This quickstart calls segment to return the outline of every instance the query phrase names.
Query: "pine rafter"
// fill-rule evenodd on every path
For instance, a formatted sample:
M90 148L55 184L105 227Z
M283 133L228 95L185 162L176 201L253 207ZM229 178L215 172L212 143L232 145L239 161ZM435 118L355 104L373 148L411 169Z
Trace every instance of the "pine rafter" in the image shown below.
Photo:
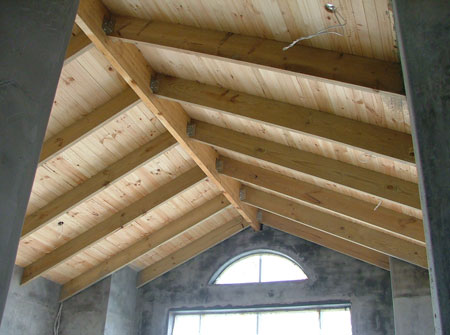
M267 69L292 74L326 82L372 92L379 91L396 95L404 95L403 81L400 64L389 62L327 50L298 45L286 51L281 50L289 43L225 32L202 29L184 25L158 22L129 17L115 17L115 29L110 35L117 39L135 43L142 43L166 48L175 49L182 52L200 54L204 56L236 63L242 63L260 69Z
M157 262L144 269L139 273L137 287L140 287L189 260L239 232L246 228L248 225L239 217L230 221L206 234L182 248L169 255Z
M390 271L389 260L389 256L355 243L335 236L325 232L286 218L266 211L262 211L261 223L263 224L317 244L341 253L379 267L386 270Z
M152 70L136 46L118 41L113 41L102 29L104 19L112 16L100 0L81 0L75 22L91 40L116 70L132 88L148 109L152 112L193 159L210 179L224 194L230 202L242 216L255 230L259 230L259 226L254 208L242 203L239 199L239 182L223 176L219 175L215 169L215 161L218 155L211 146L200 144L190 140L186 133L186 127L189 121L189 116L178 103L170 102L157 98L153 93L150 87Z
M66 65L81 55L90 50L93 46L90 40L83 32L79 32L78 34L71 36L66 52L65 56L64 65Z
M315 137L328 141L345 145L370 154L396 160L411 165L415 164L413 145L411 135L404 133L358 121L321 111L264 98L228 89L200 83L193 81L158 74L153 81L156 95L160 97L183 103L187 103L217 111L242 118L260 122L275 127Z
M199 142L232 151L306 174L363 192L417 209L421 209L417 184L367 169L308 152L267 140L196 120L191 120L189 136Z
M246 184L274 192L317 209L328 210L333 213L338 213L361 221L400 237L413 240L425 246L425 239L422 220L414 217L410 216L358 199L321 187L259 167L241 162L230 158L221 156L218 161L217 167L219 172Z
M130 224L136 219L140 218L152 209L166 202L202 181L207 177L200 168L195 167L181 175L130 205L107 218L93 227L52 251L24 268L21 284L25 284L40 275L52 269L66 260L112 234L118 230L123 228Z
M427 269L427 258L425 246L419 245L371 228L342 217L333 215L272 194L248 187L244 187L241 199L248 204L267 211L323 231L336 236L364 246L377 251L386 255L401 259Z
M78 205L84 201L88 200L113 183L131 173L148 162L174 147L177 142L167 131L141 147L130 153L118 161L107 167L81 184L72 189L26 217L23 227L21 238L23 239Z
M198 207L169 223L164 227L142 239L80 275L71 280L63 285L61 292L60 300L62 301L67 299L84 289L99 281L112 273L117 271L134 261L139 257L178 236L187 230L201 223L229 207L229 203L223 195L220 195L215 198L206 202Z

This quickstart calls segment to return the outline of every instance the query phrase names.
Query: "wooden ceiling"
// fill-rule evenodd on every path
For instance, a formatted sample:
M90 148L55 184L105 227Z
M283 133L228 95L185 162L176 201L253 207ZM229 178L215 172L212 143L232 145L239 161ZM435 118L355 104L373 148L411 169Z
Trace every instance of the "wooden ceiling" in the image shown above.
M389 255L426 268L426 253L409 117L398 59L389 0L339 0L335 4L346 21L342 36L322 35L305 41L285 52L280 50L294 39L336 24L336 17L324 9L326 1L306 0L253 1L173 0L81 0L79 9L58 87L29 203L16 263L25 268L22 281L24 285L40 275L63 285L61 300L66 299L128 264L140 272L138 287L248 226L257 231L261 224L279 229L388 270Z

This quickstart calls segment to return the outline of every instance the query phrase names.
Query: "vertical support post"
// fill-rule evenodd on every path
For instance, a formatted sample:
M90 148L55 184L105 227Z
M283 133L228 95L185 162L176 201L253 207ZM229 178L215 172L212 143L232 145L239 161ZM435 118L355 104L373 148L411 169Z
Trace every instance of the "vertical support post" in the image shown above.
M3 314L5 302L13 270L19 239L43 140L70 36L78 6L78 0L1 0L0 5L0 126L0 280L0 321Z
M412 132L418 169L421 200L424 217L424 226L426 236L433 311L436 334L450 334L450 130L450 2L442 0L394 0L394 14L408 102L412 123Z

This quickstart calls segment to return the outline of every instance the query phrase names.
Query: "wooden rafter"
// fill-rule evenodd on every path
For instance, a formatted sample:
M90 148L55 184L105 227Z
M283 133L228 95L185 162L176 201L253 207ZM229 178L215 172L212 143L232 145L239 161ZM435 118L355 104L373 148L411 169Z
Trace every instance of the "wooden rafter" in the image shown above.
M54 157L83 139L113 119L118 117L136 105L140 101L132 89L128 88L121 93L85 116L68 127L62 130L44 142L41 152L39 165L41 165L48 161Z
M69 258L91 246L98 241L110 235L119 229L123 228L149 211L159 205L160 205L204 180L206 176L200 168L196 167L181 175L130 205L114 214L85 232L47 254L33 263L25 267L22 276L22 284L26 283L63 262Z
M62 195L43 207L26 217L22 231L21 239L30 235L30 234L43 227L55 219L76 206L97 194L111 184L131 173L137 169L175 146L177 141L167 132L137 149L118 161L107 167L78 186Z
M229 203L223 195L220 195L215 198L210 200L179 218L169 223L159 230L149 235L123 250L101 263L63 285L61 292L60 300L65 300L84 289L104 278L110 274L124 267L146 253L176 237L192 227L204 221L229 207Z
M201 121L191 120L191 138L206 144L236 152L278 165L341 185L385 199L418 209L421 209L417 184L386 175L381 173L366 169L284 145L210 124Z
M343 85L370 91L378 90L388 93L404 95L403 80L399 64L332 51L298 45L284 52L282 48L288 43L224 32L203 29L182 25L150 21L142 19L125 17L116 17L113 36L118 39L176 49L190 53L198 53L204 56L223 59L232 62L240 62L256 68L263 68L300 75L339 85Z
M323 212L290 200L248 187L245 187L241 193L243 195L242 200L250 205L304 224L358 244L362 245L387 255L401 259L427 269L427 259L425 247L369 227L342 217Z
M318 209L326 210L353 218L374 226L401 237L412 239L425 245L425 239L422 220L380 206L376 207L374 204L361 200L324 188L256 166L240 162L227 157L220 157L217 166L220 173L240 181L244 183L275 192Z
M79 56L91 49L93 45L90 40L83 32L79 32L79 33L71 37L65 56L64 65L66 65L75 59Z
M262 211L262 216L261 221L263 224L317 244L368 263L379 267L389 271L389 257L384 254L347 240L337 237L333 235L292 220L290 220L266 211Z
M150 281L158 277L198 255L246 228L247 224L240 218L235 218L216 229L210 232L157 262L142 270L139 274L137 285L137 287L141 287Z
M404 163L415 164L413 147L411 135L404 133L339 116L333 114L263 98L224 88L203 84L193 81L162 75L158 75L154 80L155 94L160 97L169 99L179 102L192 104L247 119L260 122L287 130L309 135L355 148L374 155L387 157Z
M259 225L256 219L256 211L251 207L241 203L239 199L239 182L223 176L219 175L215 169L215 161L218 155L211 146L200 144L190 140L186 133L186 127L189 121L189 116L178 103L170 102L159 99L151 92L150 85L152 70L136 46L118 41L114 41L106 35L102 28L104 18L112 17L110 13L100 0L81 0L76 18L76 23L84 32L135 92L147 107L152 112L193 159L210 179L224 194L230 202L243 217L255 230L259 230Z

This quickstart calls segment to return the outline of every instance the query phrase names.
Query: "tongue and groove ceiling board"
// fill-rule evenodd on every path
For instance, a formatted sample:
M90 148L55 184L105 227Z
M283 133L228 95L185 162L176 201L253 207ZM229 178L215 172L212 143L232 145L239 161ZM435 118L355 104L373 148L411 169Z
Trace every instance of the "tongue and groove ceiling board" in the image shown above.
M248 226L249 219L283 230L388 270L388 255L401 258L416 264L425 266L423 232L417 186L417 171L411 146L409 113L397 71L391 88L379 90L363 83L347 81L307 74L249 62L251 58L241 61L213 52L207 53L189 44L189 39L170 45L178 37L149 41L147 33L124 37L116 30L107 38L101 30L91 31L108 10L121 22L162 22L165 28L175 24L205 30L205 35L231 33L283 45L337 23L334 16L323 8L327 1L305 0L255 1L183 0L106 0L102 2L81 0L81 9L94 8L79 12L80 27L75 25L58 86L41 156L31 194L16 263L26 269L23 281L27 282L40 275L64 285L62 299L67 298L127 264L142 272L140 280L142 284ZM339 0L334 3L347 22L342 36L324 35L304 41L292 51L294 55L308 47L353 57L364 64L384 64L390 69L400 69L389 0ZM389 193L404 192L401 185L407 185L409 196L407 202L395 197L381 198L376 194L341 184L296 168L301 162L285 164L281 158L267 159L267 150L294 150L299 153L329 159L336 166L352 166L351 171L359 171L355 179L376 172L382 180L399 182L385 185ZM145 82L149 101L160 101L188 115L192 123L185 129L166 128L164 118L139 99L141 81L123 80L123 62L135 62L137 74L153 70ZM236 192L239 186L273 196L274 202L310 207L319 212L301 222L298 216L245 198L245 192ZM314 220L331 216L347 227L355 227L359 237L354 240L332 230L321 230ZM309 119L298 125L276 120L270 109L282 108L289 121L289 113L306 113L314 125L326 125L330 130L308 130ZM96 43L113 40L117 49L137 56L136 60L108 58L90 41L93 37ZM247 138L257 143L253 153L241 149L236 141ZM194 124L201 124L203 129L223 129L205 137L195 130ZM211 172L187 181L188 172L197 169ZM339 132L333 133L334 124L328 115L341 117ZM385 241L399 241L406 249L384 245ZM230 145L214 135L229 134ZM253 114L241 115L246 106L253 109ZM199 156L198 148L203 148L210 156ZM102 230L109 222L115 222L114 227ZM111 44L99 45L108 52ZM214 166L214 157L218 157L217 172ZM357 135L345 136L347 129ZM369 236L379 236L373 244ZM367 137L361 129L370 129Z

